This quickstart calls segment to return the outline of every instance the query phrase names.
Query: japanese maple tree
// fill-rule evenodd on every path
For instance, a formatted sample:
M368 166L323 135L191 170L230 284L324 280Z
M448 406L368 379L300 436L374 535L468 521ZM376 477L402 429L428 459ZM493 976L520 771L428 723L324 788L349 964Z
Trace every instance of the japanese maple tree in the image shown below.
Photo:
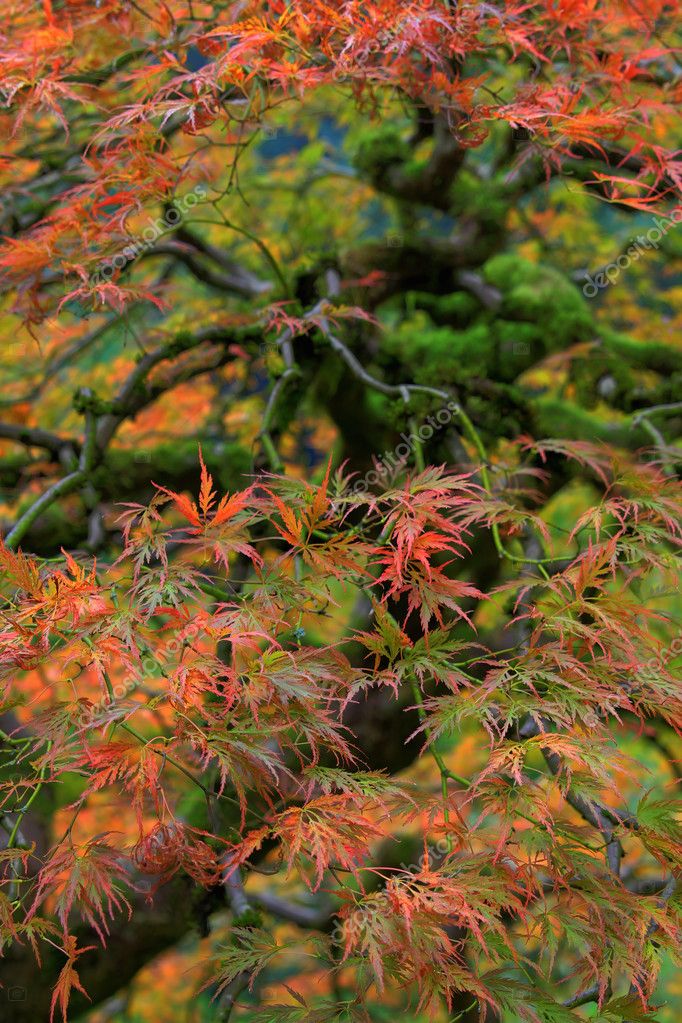
M0 994L16 1022L116 1016L119 994L153 958L191 942L190 994L208 1020L366 1022L409 1011L414 1019L548 1023L660 1020L660 970L680 958L680 642L676 596L681 527L679 289L672 283L659 310L641 262L627 285L620 237L649 225L677 271L682 255L672 232L682 196L678 4L664 0L531 0L525 3L111 0L9 0L1 37L3 410L0 423ZM618 284L593 307L591 291Z

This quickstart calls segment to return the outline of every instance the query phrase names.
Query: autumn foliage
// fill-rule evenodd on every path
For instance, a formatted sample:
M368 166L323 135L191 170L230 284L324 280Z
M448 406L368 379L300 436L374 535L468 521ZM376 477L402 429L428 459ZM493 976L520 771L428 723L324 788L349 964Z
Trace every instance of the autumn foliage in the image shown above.
M35 971L50 992L16 1020L69 1020L114 996L149 959L194 933L192 991L211 1019L266 1023L377 1021L408 1011L415 1020L635 1023L658 1018L660 970L679 960L682 844L679 826L680 634L672 609L682 531L677 385L682 378L679 344L602 331L553 255L559 244L544 203L555 183L575 185L577 216L591 202L617 216L661 215L682 199L682 164L674 136L680 98L676 2L615 0L262 2L10 0L1 38L2 327L7 333L0 454L0 782L0 997ZM269 140L310 132L310 123L351 138L352 164L313 147L266 174L253 154Z

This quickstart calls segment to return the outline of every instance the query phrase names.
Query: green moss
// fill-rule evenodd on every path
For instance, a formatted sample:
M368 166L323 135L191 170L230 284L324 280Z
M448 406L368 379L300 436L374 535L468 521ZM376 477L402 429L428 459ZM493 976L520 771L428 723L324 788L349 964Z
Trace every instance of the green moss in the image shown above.
M486 444L490 443L491 439L504 436L516 436L527 430L527 406L524 397L513 388L498 384L495 388L495 399L491 400L490 395L469 395L466 400L467 412L475 422L478 430L483 434Z
M375 126L364 132L352 157L353 164L360 173L374 179L383 173L391 164L408 161L411 155L411 150L400 128L396 125L387 123Z
M457 291L447 295L436 295L426 292L409 292L406 296L406 304L413 309L421 309L427 311L435 323L440 326L449 325L461 328L468 326L473 319L480 313L480 302L469 292Z
M682 370L682 350L669 345L653 342L641 342L621 333L600 326L599 338L602 345L611 352L627 362L634 368L648 369L664 374Z
M0 487L14 488L17 484L22 472L27 468L31 460L25 451L8 453L3 456L0 462ZM0 489L0 499L9 499L10 495L4 498Z
M414 316L404 321L396 328L386 334L382 342L382 352L393 356L411 367L417 382L443 385L449 382L460 383L465 376L485 375L494 357L494 340L487 323L478 323L462 332L446 326L435 326L425 312L418 311Z
M411 317L387 332L382 345L382 351L409 365L416 381L434 385L451 383L462 384L473 377L491 379L504 383L511 383L548 352L548 332L544 323L529 323L503 319L492 319L488 312L480 313L479 318L464 329L436 325L424 311L418 311Z
M466 170L461 170L454 181L450 191L450 210L454 215L475 216L483 225L502 230L504 226L510 205L507 196L507 189L502 179L482 180L478 175Z
M391 416L396 403L394 399L374 390L369 390L366 396L366 405L368 412L375 421L379 423L391 421Z
M496 379L508 383L514 380L526 370L536 363L547 353L545 325L504 320L496 320L490 325L495 342L497 357L494 369Z
M650 439L640 427L633 428L629 421L608 421L568 401L554 398L542 397L534 401L532 407L536 435L542 437L561 437L566 439L587 440L606 443L629 448L650 445Z
M594 408L605 395L609 404L622 409L628 409L631 395L635 392L637 384L636 377L626 361L605 349L593 348L590 352L588 358L574 360L571 366L571 381L575 388L579 403L586 408ZM607 378L609 383L609 391L604 395L600 392L600 382Z
M494 256L481 268L485 279L502 293L502 302L497 315L482 309L475 297L460 290L445 296L429 296L417 291L409 297L415 312L387 333L381 348L385 353L410 366L417 382L433 384L462 384L474 377L490 379L509 384L549 353L594 336L594 324L583 298L575 287L555 269L536 265L513 254Z
M95 488L109 495L114 487L119 492L130 492L140 486L151 474L160 483L177 481L187 474L198 473L198 445L196 440L186 440L179 439L149 450L109 449L105 461L93 474ZM203 454L208 469L223 489L230 490L243 486L243 476L251 471L251 456L245 448L234 442L224 442L219 445L212 443L203 445Z
M76 411L83 414L88 411L92 412L97 416L102 416L108 414L117 414L121 409L115 401L107 401L103 399L95 392L89 393L83 389L79 389L74 393L73 400L73 406Z
M542 326L544 346L547 351L559 350L579 341L588 340L594 336L594 322L583 297L575 286L557 270L549 266L536 264L520 258L514 253L499 254L487 261L483 268L483 274L487 281L502 292L503 300L500 311L502 318L513 321L534 323Z

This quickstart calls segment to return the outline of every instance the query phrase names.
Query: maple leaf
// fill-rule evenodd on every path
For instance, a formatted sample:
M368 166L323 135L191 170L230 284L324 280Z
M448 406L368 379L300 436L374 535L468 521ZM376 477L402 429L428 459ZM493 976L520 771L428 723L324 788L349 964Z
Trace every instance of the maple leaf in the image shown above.
M67 1010L72 992L77 991L88 997L87 993L81 984L79 976L74 967L79 957L88 951L92 950L96 946L86 946L78 950L76 938L66 934L64 951L67 956L67 960L60 973L54 989L50 1006L50 1023L53 1023L55 1011L60 1008L63 1023L67 1023Z
M108 836L104 835L90 839L81 846L66 844L54 848L39 874L33 902L29 910L30 918L49 895L54 897L56 914L66 935L69 914L76 905L96 932L104 945L107 931L107 919L113 918L113 912L125 906L131 913L131 906L123 895L118 882L127 875L118 850L103 840Z
M140 837L132 851L131 860L142 873L157 876L157 884L168 880L181 868L196 882L209 888L216 883L221 873L221 868L218 857L212 847L204 840L206 833L188 827L175 819L163 823L159 822L148 832Z
M6 574L6 578L26 594L35 598L39 597L42 593L41 576L38 564L32 559L20 551L13 551L7 548L4 543L0 540L0 564Z
M213 998L217 999L236 977L245 972L249 973L249 987L251 987L259 974L286 946L279 944L266 930L259 928L233 927L231 933L232 944L220 946L210 961L211 975L201 990L217 983Z
M223 497L215 508L216 496L212 480L200 451L201 481L199 507L190 498L158 485L156 491L171 499L190 525L188 543L211 546L216 561L229 570L228 555L234 551L247 556L256 564L261 564L262 560L255 548L246 539L246 528L252 516L249 512L243 514L252 504L253 488L249 487L244 491Z
M315 871L315 882L308 882L313 891L320 887L325 871L330 864L338 864L341 868L356 873L360 859L367 853L369 843L383 834L383 829L354 806L357 797L352 794L323 795L309 801L302 807L291 808L278 815L272 825L272 831L283 843L289 869L296 863L301 864L308 859L313 860Z

